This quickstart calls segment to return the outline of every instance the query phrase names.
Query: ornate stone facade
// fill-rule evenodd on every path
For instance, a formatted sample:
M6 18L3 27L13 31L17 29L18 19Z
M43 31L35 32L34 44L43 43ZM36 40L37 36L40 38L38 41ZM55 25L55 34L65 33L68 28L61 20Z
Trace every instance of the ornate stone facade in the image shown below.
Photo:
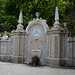
M75 38L69 37L68 36L68 29L66 27L64 28L61 27L59 22L59 18L58 9L56 6L55 19L55 21L52 28L50 30L47 24L47 21L41 18L39 18L40 13L38 11L36 14L37 18L35 20L35 18L31 21L29 21L28 25L25 31L23 28L22 22L23 24L22 17L22 12L20 12L20 14L18 22L19 23L16 30L11 31L10 37L9 38L7 34L6 36L6 32L1 38L1 34L0 37L0 60L6 60L6 61L10 60L15 63L27 63L27 64L31 62L33 57L37 56L40 60L42 65L49 65L55 67L68 65L69 66L75 66Z

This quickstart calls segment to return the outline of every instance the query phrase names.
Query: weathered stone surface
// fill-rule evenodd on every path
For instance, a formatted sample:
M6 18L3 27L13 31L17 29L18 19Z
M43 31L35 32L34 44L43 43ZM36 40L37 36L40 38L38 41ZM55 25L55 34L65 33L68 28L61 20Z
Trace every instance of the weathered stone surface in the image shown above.
M19 19L18 23L20 24L17 25L17 29L12 31L9 38L8 37L6 34L6 32L3 36L3 37L0 36L3 39L0 39L0 60L10 60L14 62L15 63L27 63L27 64L31 62L33 57L37 56L40 60L42 65L49 65L55 67L57 67L61 65L66 65L70 66L71 65L75 66L75 38L74 36L72 39L71 35L69 38L68 35L68 31L66 27L66 26L65 24L65 28L60 27L59 19L58 8L56 7L55 21L53 26L50 30L47 24L47 21L45 19L39 18L40 14L41 13L37 12L36 15L37 18L30 21L29 22L27 27L25 31L23 28L23 24L22 26L23 21L22 16L22 12L20 12Z

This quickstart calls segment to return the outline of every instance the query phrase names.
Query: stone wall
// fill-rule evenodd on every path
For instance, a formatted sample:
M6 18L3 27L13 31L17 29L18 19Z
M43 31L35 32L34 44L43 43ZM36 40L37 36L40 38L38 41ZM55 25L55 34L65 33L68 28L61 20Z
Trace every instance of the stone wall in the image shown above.
M66 66L75 66L75 37L72 38L71 35L69 38L68 36L68 32L69 32L66 26L66 24L64 28L63 29L60 25L59 20L58 8L56 6L55 21L52 28L50 30L47 24L47 21L45 19L39 18L39 14L40 15L37 11L36 16L37 18L32 19L34 20L29 21L28 25L25 31L23 28L24 28L22 24L23 23L22 16L22 10L20 13L18 22L19 24L17 26L16 30L12 30L10 36L9 38L7 34L6 35L6 30L4 35L0 35L0 60L4 60L9 61L9 60L15 63L27 63L27 64L31 62L32 61L32 57L33 57L37 56L40 60L42 65L48 65L53 67Z
M25 49L24 45L25 47L25 41L24 43L25 39L25 34L19 33L15 34L17 33L13 33L11 36L12 42L12 59L14 63L19 63L17 62L22 63L24 62L24 57Z
M11 59L11 40L0 40L0 60L2 60L7 61Z
M43 65L49 65L53 67L62 66L75 66L75 37L71 38L73 37L68 37L67 33L63 33L59 32L59 33L56 31L52 32L54 31L51 31L47 32L44 36L44 37L39 38L38 42L41 47L42 44L41 50L45 50L44 51L40 59L43 63ZM32 40L31 36L30 38L28 34L24 33L14 33L8 38L10 39L4 40L1 39L0 42L0 60L9 61L11 61L15 63L29 63L28 60L30 60L30 56L28 56L32 54L30 52L32 51L29 51L29 54L28 51L29 50L32 50L34 45L36 44L34 43L35 41L33 43L29 44L28 42L30 39L30 42L34 40L33 38ZM41 40L41 44L40 42Z
M66 58L66 62L65 60L66 64L66 65L71 66L75 66L75 37L70 37L72 36L68 37L67 42L67 50L66 55L67 53Z

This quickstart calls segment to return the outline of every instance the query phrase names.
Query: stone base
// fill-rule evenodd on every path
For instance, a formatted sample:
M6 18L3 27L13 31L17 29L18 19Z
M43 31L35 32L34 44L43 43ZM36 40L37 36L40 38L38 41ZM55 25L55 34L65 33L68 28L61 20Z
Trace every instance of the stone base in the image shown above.
M49 66L51 66L51 60L49 59L44 60L46 61L46 65Z
M51 67L59 67L60 65L60 60L51 60Z
M54 58L47 58L46 61L46 65L48 65L52 67L59 67L60 65L60 60L58 59L54 59L56 58L52 59Z
M5 61L10 62L11 60L11 56L9 55L0 55L0 59L1 61Z
M54 58L49 58L43 59L41 58L40 60L42 65L45 65L53 67L66 66L75 66L75 59L59 59L61 60ZM16 56L4 55L0 55L0 60L3 61L17 63L27 63L28 61L28 63L32 60L27 60L26 57L20 56Z
M75 66L75 59L66 59L65 62L65 66Z
M65 60L64 59L60 59L60 66L65 66Z
M14 63L24 63L25 59L25 57L21 56L12 56L11 59L13 62Z
M75 66L75 58L73 61L73 66Z
M62 60L57 59L53 58L55 59L48 58L44 61L46 61L46 65L53 67L66 66L75 66L75 59L60 59Z
M73 60L71 59L66 59L65 62L65 66L73 66Z

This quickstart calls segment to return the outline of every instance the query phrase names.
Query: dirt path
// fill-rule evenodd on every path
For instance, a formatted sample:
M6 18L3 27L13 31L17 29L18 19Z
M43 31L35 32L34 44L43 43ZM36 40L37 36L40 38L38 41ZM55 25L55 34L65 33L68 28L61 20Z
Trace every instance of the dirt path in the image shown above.
M75 70L71 69L64 69L52 68L44 66L42 67L31 67L24 64L16 64L12 63L0 62L0 75L75 75Z

